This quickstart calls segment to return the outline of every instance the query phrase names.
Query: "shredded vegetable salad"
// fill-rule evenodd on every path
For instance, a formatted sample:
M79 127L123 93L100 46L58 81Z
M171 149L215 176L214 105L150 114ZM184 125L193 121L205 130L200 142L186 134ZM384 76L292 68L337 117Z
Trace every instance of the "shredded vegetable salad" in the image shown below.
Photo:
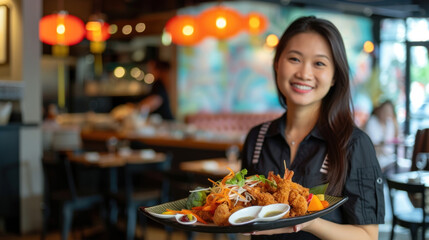
M208 180L213 183L213 186L209 188L204 188L193 190L190 192L206 191L210 192L206 199L205 205L191 208L197 210L210 211L214 211L219 204L226 202L230 208L232 208L237 205L238 202L250 203L255 198L246 190L253 187L262 182L265 183L267 182L272 185L275 185L276 183L267 179L261 175L254 175L246 178L247 170L248 169L244 169L236 173L229 168L227 169L231 172L221 180L216 182L210 179Z

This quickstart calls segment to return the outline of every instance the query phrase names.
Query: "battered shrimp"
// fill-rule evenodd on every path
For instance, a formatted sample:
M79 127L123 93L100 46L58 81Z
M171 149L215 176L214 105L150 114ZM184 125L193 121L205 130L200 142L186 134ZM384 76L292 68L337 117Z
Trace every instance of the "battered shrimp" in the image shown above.
M256 205L263 206L271 204L278 203L274 198L274 197L271 193L267 192L261 192L261 188L257 187L253 188L250 188L246 190L255 198L254 203L252 201L252 205Z
M228 218L230 217L231 213L229 209L228 204L224 203L221 203L216 209L214 213L213 220L214 223L219 226L227 226L229 225Z
M308 207L306 197L305 199L303 195L301 195L297 189L292 189L290 192L289 198L289 202L290 206L291 207L289 216L292 217L305 215L307 213L307 209Z

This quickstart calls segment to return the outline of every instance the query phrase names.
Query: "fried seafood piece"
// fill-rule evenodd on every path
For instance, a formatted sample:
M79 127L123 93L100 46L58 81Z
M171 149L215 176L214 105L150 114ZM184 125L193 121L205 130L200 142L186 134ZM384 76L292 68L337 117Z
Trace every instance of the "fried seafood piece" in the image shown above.
M274 197L277 202L282 203L289 204L289 194L291 189L291 185L292 181L289 179L282 178L278 175L274 175L272 171L270 171L269 174L269 180L274 181L275 181L277 185L277 189L276 190L273 194ZM292 174L293 176L293 171Z
M258 185L263 185L265 193L266 192L273 193L277 191L277 187L272 185L268 183L261 183ZM275 176L273 172L274 171L270 171L268 174L268 175L267 179L271 181L274 181L275 182L274 176Z
M289 204L291 208L289 213L289 217L293 217L305 215L307 212L308 205L307 202L306 198L304 196L300 194L299 190L295 189L293 189L290 191L289 198Z
M245 202L238 201L240 202L237 202L234 206L234 203L232 207L231 206L229 207L231 214L245 207L251 206L250 203L246 204Z
M252 200L252 205L256 205L263 206L271 204L278 203L272 194L268 192L263 192L261 188L259 187L255 187L251 188L248 188L247 190L254 198L253 202Z
M277 190L273 195L276 201L280 203L290 204L289 203L289 198L291 187L291 181L282 179L277 184Z
M306 215L308 206L307 200L309 193L309 189L304 187L298 183L292 182L292 178L294 174L294 172L290 170L286 169L285 173L283 178L270 172L269 177L270 180L276 181L277 185L277 191L273 195L276 201L280 203L285 203L290 205L291 209L285 217L292 217Z
M228 204L224 203L223 203L219 205L214 212L213 221L216 225L221 226L228 226L229 224L228 219L231 214Z
M299 193L301 195L306 199L308 198L309 194L309 188L306 188L299 184L292 182L291 183L291 187L292 189L296 189Z
M196 210L195 213L196 214L204 220L204 221L209 222L213 222L213 215L212 213L208 211Z

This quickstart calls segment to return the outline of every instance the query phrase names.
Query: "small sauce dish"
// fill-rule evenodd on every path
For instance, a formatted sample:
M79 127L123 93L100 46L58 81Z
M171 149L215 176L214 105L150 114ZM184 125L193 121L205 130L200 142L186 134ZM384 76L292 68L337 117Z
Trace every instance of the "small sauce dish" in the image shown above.
M175 217L177 222L179 222L179 223L187 225L196 223L197 222L197 218L193 215L191 214L189 215L192 215L192 219L189 219L188 214L176 214Z
M258 215L258 220L261 221L270 221L277 220L281 218L290 211L290 206L287 204L277 203L279 204L273 204L267 205L263 207L262 208Z
M290 211L290 207L288 204L284 204L278 203L280 204L272 204L264 206L253 206L244 208L239 210L231 215L228 220L231 225L241 225L246 224L257 221L272 221L277 220L281 218Z

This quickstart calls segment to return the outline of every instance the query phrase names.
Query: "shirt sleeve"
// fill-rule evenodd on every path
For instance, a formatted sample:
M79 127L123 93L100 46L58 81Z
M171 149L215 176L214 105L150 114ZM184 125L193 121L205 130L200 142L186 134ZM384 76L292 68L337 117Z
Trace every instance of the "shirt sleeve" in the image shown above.
M362 130L355 130L352 137L349 150L349 173L344 188L343 194L349 198L347 202L342 207L345 215L346 221L350 224L366 225L369 224L380 224L384 223L385 208L384 204L383 181L382 173L378 162L376 156L374 148L368 136Z

